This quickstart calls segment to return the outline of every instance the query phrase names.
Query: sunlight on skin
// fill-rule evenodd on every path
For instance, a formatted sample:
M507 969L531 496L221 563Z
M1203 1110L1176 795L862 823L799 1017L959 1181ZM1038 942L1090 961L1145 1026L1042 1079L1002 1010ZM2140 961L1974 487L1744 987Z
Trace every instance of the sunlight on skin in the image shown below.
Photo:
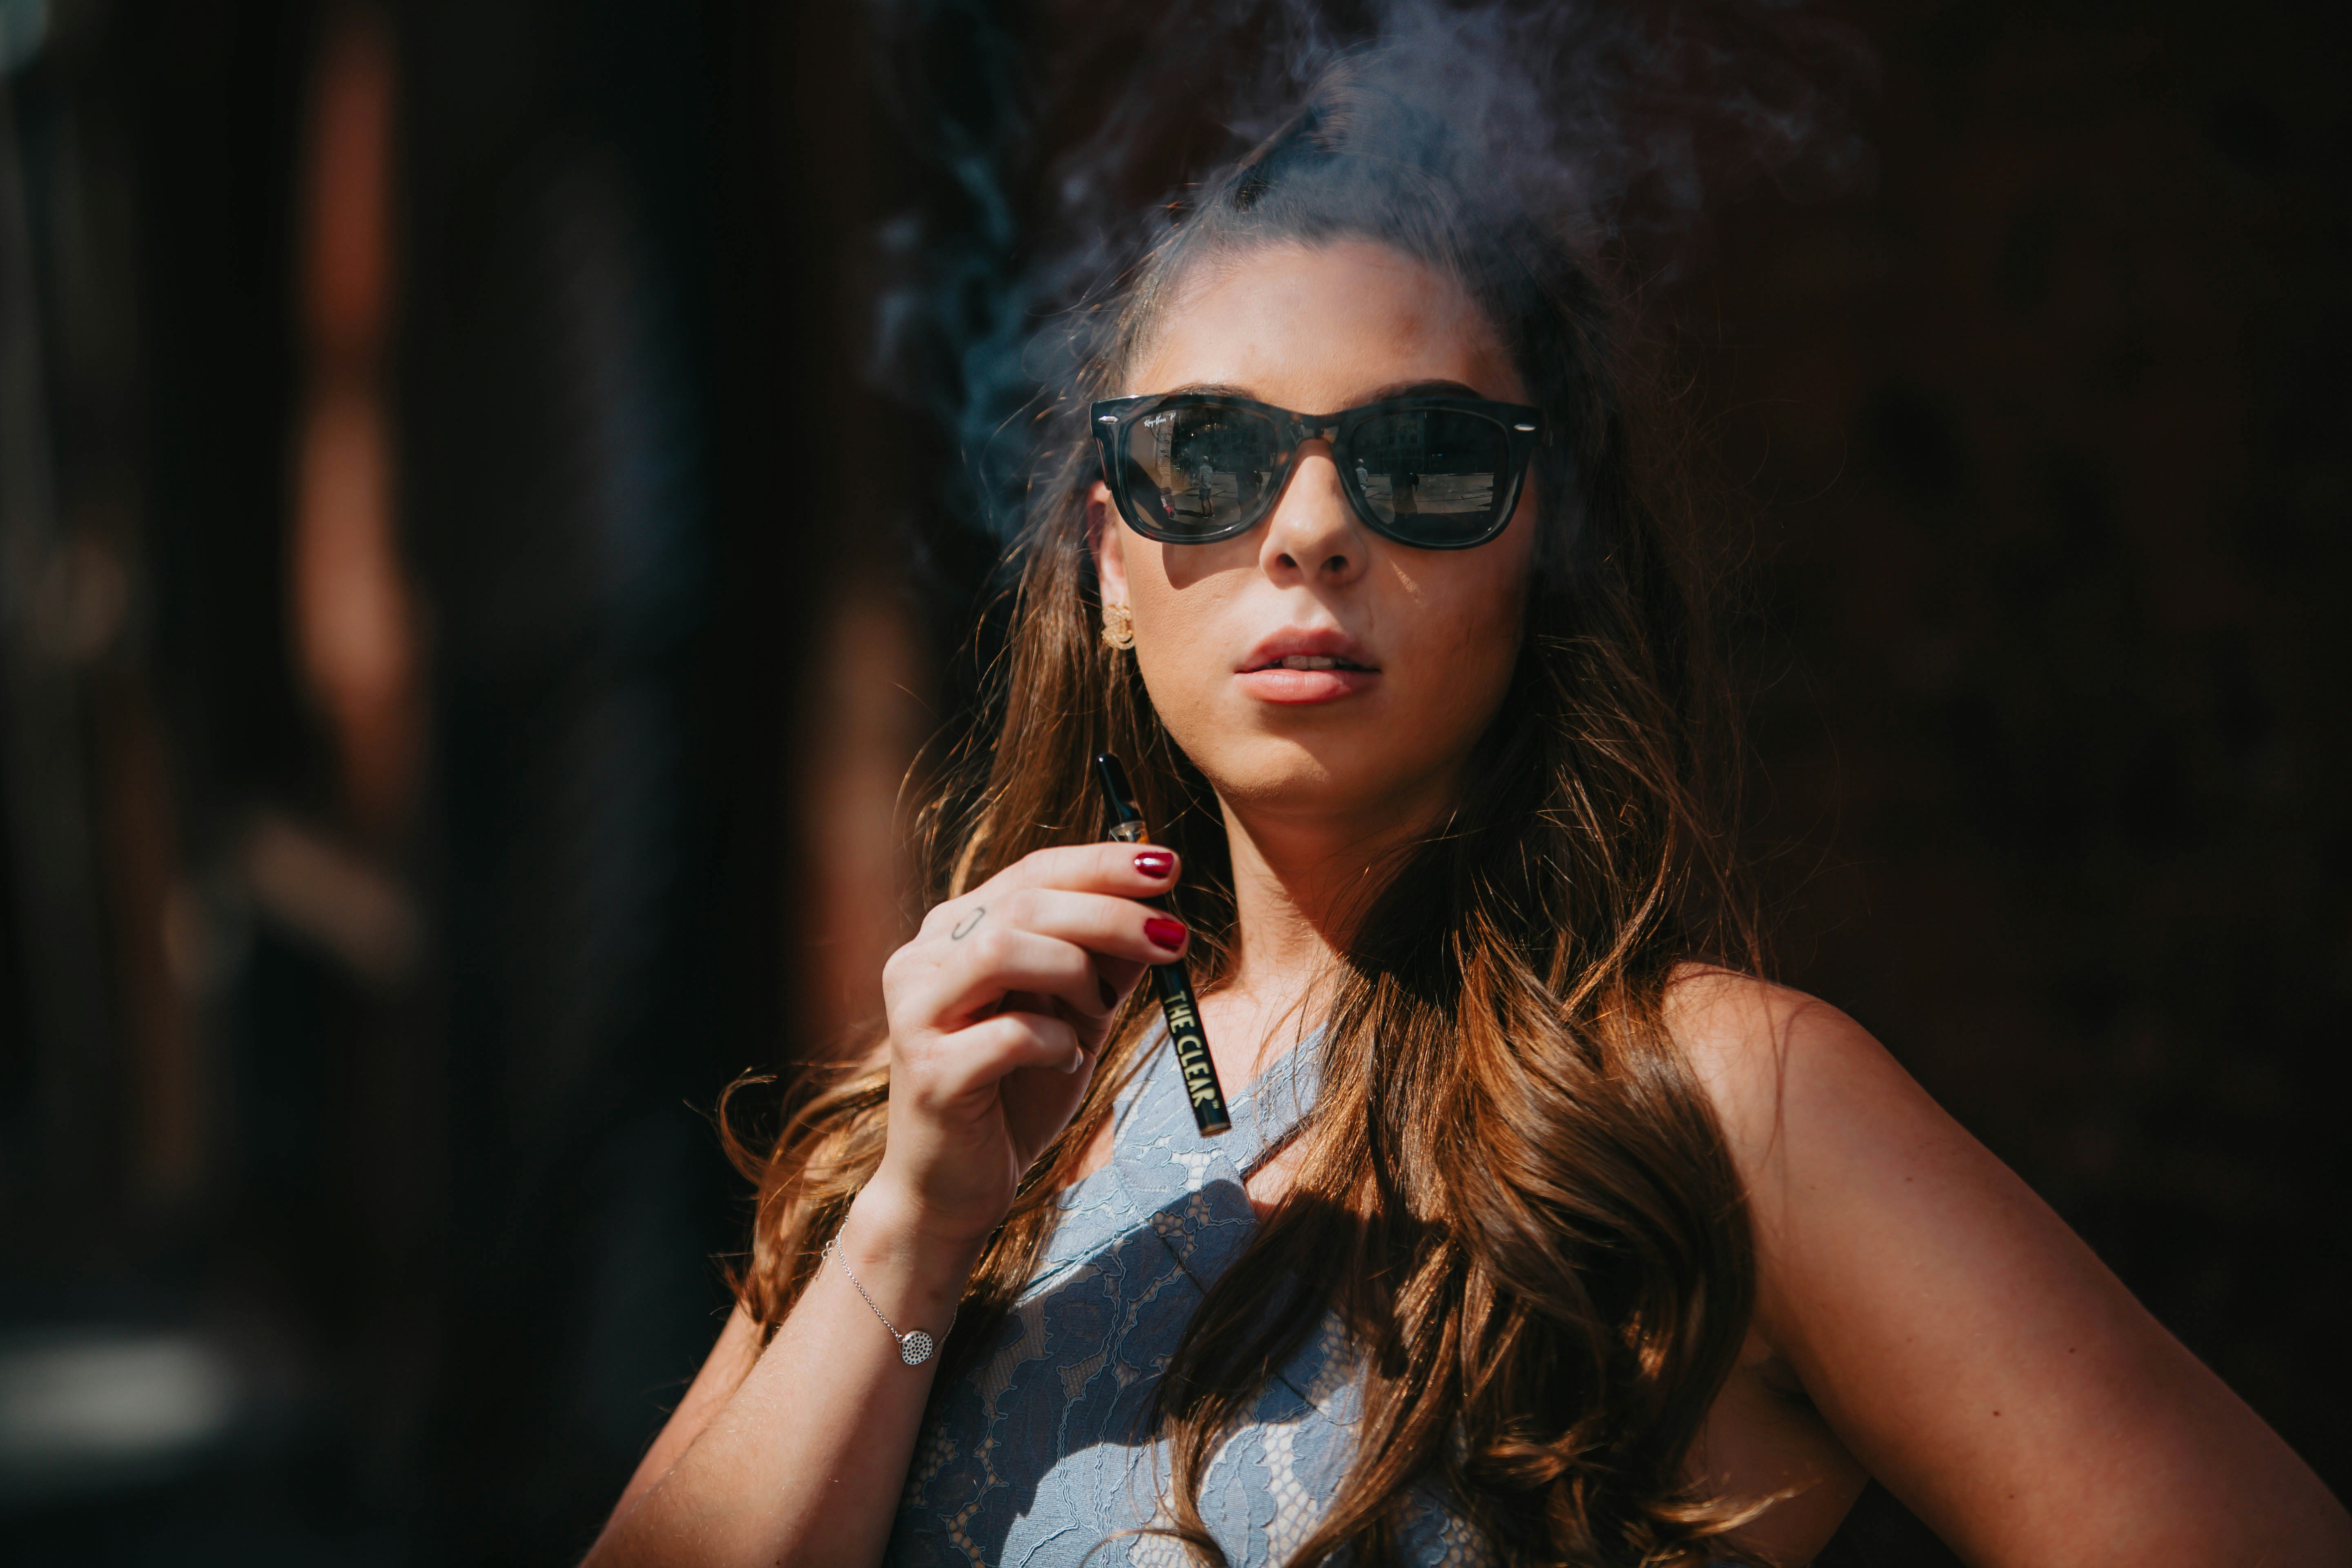
M1309 441L1271 516L1244 535L1210 544L1155 544L1118 522L1104 485L1094 486L1088 513L1105 600L1130 606L1142 679L1168 731L1217 790L1232 829L1244 916L1241 973L1233 989L1248 993L1259 976L1317 967L1349 919L1349 899L1385 848L1417 838L1446 810L1469 752L1498 708L1518 654L1525 590L1537 534L1535 487L1528 486L1505 532L1473 550L1430 552L1398 544L1366 529L1345 498L1328 445ZM1417 387L1523 403L1528 395L1498 337L1472 300L1453 281L1385 246L1345 241L1314 248L1286 244L1260 248L1188 278L1138 360L1128 393L1214 386L1300 413L1330 413ZM1327 700L1272 701L1241 677L1255 649L1286 632L1338 635L1378 676ZM1305 918L1249 920L1252 904ZM1234 1063L1242 1082L1253 1063Z

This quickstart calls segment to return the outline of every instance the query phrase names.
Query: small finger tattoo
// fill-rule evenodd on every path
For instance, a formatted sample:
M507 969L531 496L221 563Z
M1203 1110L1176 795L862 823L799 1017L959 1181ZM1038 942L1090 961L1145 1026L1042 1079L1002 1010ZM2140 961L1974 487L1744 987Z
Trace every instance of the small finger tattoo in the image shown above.
M950 941L961 941L975 928L986 913L985 906L976 906L950 930Z

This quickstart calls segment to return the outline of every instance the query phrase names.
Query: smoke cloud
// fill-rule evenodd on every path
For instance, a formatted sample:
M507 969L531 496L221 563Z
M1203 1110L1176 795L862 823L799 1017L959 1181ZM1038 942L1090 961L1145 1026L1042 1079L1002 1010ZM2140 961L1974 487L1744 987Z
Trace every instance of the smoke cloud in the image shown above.
M1071 310L1116 279L1170 223L1189 187L1278 129L1315 79L1346 51L1365 51L1368 68L1395 95L1443 119L1484 168L1573 245L1617 249L1646 278L1670 279L1685 267L1711 211L1765 183L1793 201L1827 200L1868 187L1875 169L1847 106L1871 85L1874 60L1856 35L1799 3L1624 5L1395 0L1313 5L1303 0L1178 0L1152 5L1040 5L1019 29L982 0L869 0L900 131L937 175L933 196L885 226L873 375L886 392L940 420L964 458L943 501L951 517L1003 540L1017 524L1038 395L1066 371Z

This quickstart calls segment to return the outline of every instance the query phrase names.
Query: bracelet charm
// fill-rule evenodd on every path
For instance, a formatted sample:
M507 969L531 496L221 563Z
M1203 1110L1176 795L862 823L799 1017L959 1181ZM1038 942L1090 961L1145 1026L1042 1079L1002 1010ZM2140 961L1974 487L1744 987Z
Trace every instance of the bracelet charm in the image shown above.
M898 1343L902 1363L909 1366L919 1366L929 1361L934 1352L937 1342L928 1331L918 1328L902 1333L893 1325L844 1260L837 1256L838 1232L823 1247L823 1255L839 1267L885 1328ZM951 1332L956 1317L960 1315L960 1309L951 1316L946 1332Z

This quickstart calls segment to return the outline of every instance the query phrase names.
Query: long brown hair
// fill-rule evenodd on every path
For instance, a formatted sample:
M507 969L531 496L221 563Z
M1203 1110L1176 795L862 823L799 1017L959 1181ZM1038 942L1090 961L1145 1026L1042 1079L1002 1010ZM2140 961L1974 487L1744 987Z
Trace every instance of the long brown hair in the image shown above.
M1639 479L1608 304L1592 269L1525 213L1468 174L1444 126L1343 68L1261 149L1215 179L1091 322L1097 344L1050 411L1004 635L976 717L922 818L928 894L950 898L1037 848L1100 836L1087 759L1106 748L1128 757L1150 817L1185 858L1181 905L1204 988L1230 974L1236 931L1229 852L1213 794L1158 721L1131 655L1104 647L1083 502L1094 473L1083 414L1124 380L1189 265L1272 242L1372 238L1456 278L1488 311L1556 438L1536 459L1543 538L1514 679L1451 819L1390 868L1328 987L1318 1094L1289 1191L1241 1259L1207 1293L1162 1379L1155 1415L1174 1469L1160 1526L1221 1563L1196 1502L1209 1461L1276 1367L1335 1309L1360 1354L1365 1404L1352 1467L1293 1563L1392 1563L1412 1495L1435 1484L1504 1563L1689 1563L1720 1551L1735 1513L1688 1489L1683 1461L1734 1361L1750 1313L1754 1274L1744 1198L1717 1123L1664 1018L1675 966L1703 956L1752 966L1755 943L1720 819L1710 811L1705 716L1717 708L1681 560ZM820 1245L881 1158L887 1085L878 1051L845 1074L797 1085L772 1145L732 1148L760 1189L751 1258L738 1286L745 1310L772 1329L807 1285ZM971 1279L940 1385L991 1342L1046 1239L1062 1190L1136 1063L1152 1010L1139 993L1070 1125L1039 1160Z

